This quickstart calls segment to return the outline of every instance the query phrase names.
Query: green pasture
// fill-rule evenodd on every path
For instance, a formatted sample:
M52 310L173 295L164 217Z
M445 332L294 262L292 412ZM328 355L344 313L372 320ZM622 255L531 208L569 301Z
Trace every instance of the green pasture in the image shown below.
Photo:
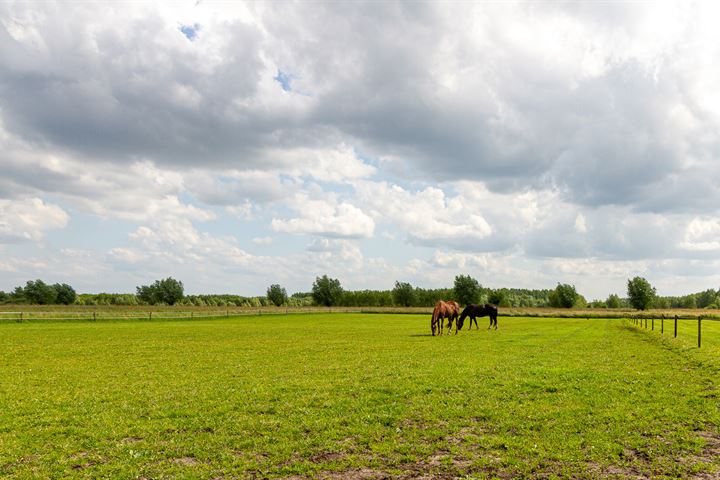
M703 347L696 349L695 322L682 321L678 339L672 339L672 321L663 335L621 319L499 318L499 331L485 331L487 318L479 319L481 330L431 338L428 315L345 314L247 316L200 320L0 323L0 478L482 478L717 478L720 474L720 322L703 321Z

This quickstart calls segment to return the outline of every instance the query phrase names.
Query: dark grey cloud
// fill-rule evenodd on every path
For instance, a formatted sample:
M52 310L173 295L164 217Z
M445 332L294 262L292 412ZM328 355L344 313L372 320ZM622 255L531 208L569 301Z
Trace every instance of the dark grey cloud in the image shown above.
M0 106L5 127L26 140L40 144L50 144L76 152L91 160L97 157L121 161L136 158L149 158L165 164L206 162L210 163L227 162L250 150L278 125L269 128L262 113L247 112L232 106L255 96L261 67L259 42L261 38L257 27L239 22L215 25L216 33L224 42L220 46L200 47L201 37L190 44L177 29L170 29L161 18L153 16L95 24L92 18L71 9L60 18L48 18L37 27L44 49L31 42L16 40L4 25L0 23L0 63L3 74L0 78ZM86 21L85 29L77 27Z
M622 49L642 27L645 9L591 5L516 6L480 5L470 10L427 3L382 3L291 5L279 12L256 5L257 23L235 20L202 24L202 35L184 37L197 32L199 23L185 23L187 32L158 14L121 18L95 16L89 8L70 8L61 18L48 15L34 26L39 39L33 42L13 34L6 21L0 27L0 114L7 129L29 142L62 148L88 160L123 161L146 158L164 165L251 168L287 168L287 161L269 153L269 149L318 148L343 141L359 146L373 156L399 159L387 173L422 181L480 180L499 193L534 188L560 189L569 201L585 205L632 205L643 211L697 209L699 199L684 194L669 195L665 186L681 175L688 156L710 157L720 150L716 117L710 117L693 93L689 69L697 59L685 44L657 50L650 59ZM2 15L9 19L36 5L4 5ZM571 37L566 45L551 36L553 22L560 23L559 34ZM267 95L269 85L278 95ZM691 141L702 136L702 145Z

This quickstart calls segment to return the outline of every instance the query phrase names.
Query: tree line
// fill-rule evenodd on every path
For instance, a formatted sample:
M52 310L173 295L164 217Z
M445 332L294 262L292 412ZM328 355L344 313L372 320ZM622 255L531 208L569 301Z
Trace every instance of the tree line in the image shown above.
M40 280L28 281L25 286L18 286L11 293L0 292L0 304L65 304L88 305L165 305L259 307L272 305L293 307L314 306L380 307L432 307L439 300L453 299L464 305L472 303L492 303L502 308L552 307L557 308L633 308L642 310L650 308L720 308L720 290L708 289L704 291L684 296L657 296L655 288L644 278L636 277L628 280L626 298L613 293L605 300L596 300L589 302L577 292L574 285L558 283L554 289L486 288L470 275L457 275L451 288L428 289L414 286L407 282L396 281L393 290L345 290L339 280L324 275L315 279L310 292L299 292L288 295L286 289L277 283L269 286L265 296L248 297L228 294L216 295L185 295L183 283L171 277L155 281L151 284L138 286L134 294L103 293L93 294L79 294L68 284L48 284Z

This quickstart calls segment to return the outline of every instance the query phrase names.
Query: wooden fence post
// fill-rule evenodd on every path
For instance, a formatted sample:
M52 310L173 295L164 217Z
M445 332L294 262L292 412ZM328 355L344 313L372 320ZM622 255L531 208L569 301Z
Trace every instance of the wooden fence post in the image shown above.
M93 311L93 321L96 322L96 311Z
M661 319L661 334L664 334L664 318L665 318L664 314L662 314Z
M20 312L19 322L22 323L23 321L23 312Z
M651 330L655 331L654 330L654 316L651 320Z
M674 320L674 338L678 337L677 336L677 327L678 317L679 316L675 315Z
M698 348L702 347L701 346L701 324L702 316L698 316Z
M149 320L152 320L152 311L150 311L149 314Z

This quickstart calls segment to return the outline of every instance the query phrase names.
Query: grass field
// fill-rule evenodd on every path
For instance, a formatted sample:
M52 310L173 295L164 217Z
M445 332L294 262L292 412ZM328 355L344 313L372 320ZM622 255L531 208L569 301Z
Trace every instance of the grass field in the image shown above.
M575 478L720 478L720 322L703 322L703 349L695 349L694 322L682 322L679 338L639 328L624 320L500 318L500 331L462 331L458 336L430 337L428 315L310 314L247 316L206 320L26 323L0 323L0 477L17 478L479 478L544 477Z

